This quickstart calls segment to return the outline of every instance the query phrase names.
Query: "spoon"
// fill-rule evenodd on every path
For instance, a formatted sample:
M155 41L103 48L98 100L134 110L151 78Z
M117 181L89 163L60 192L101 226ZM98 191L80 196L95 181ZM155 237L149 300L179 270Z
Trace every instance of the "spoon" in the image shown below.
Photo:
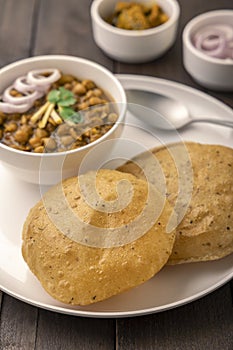
M228 120L223 120L219 118L203 117L195 116L195 118L191 116L187 108L184 104L173 98L157 93L148 91L144 91L137 89L126 89L126 93L128 102L128 109L134 116L155 128L163 130L169 130L180 129L192 123L200 122L211 123L229 127L233 127L233 117L232 121Z

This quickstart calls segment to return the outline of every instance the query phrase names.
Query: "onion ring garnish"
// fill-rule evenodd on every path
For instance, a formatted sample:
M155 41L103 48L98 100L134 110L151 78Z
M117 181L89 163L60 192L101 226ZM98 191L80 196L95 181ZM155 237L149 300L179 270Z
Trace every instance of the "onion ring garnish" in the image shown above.
M200 28L194 36L192 40L194 45L198 50L207 55L216 58L225 59L229 58L233 58L233 26L225 24L217 24L215 25L209 25L203 28Z
M22 93L32 92L36 90L39 91L46 93L49 89L50 88L50 84L39 86L38 86L28 83L26 75L21 77L17 78L13 85L15 89L16 90Z
M225 58L226 56L226 41L225 36L213 31L211 32L207 32L199 35L199 36L196 40L196 48L206 54L213 57L220 58ZM212 49L208 49L210 50L205 49L203 45L203 42L207 41L211 41L213 38L216 42L217 40L217 46L216 46Z
M8 114L13 113L24 113L28 111L32 106L32 104L27 103L19 105L17 105L11 104L7 102L0 102L0 110L4 113Z
M54 83L56 81L61 77L61 75L58 69L40 69L38 70L30 71L27 75L27 80L29 84L32 84L38 86L43 86ZM49 73L51 74L47 77L42 74Z
M22 93L31 92L33 92L36 88L36 86L28 83L26 77L27 76L23 76L16 79L13 86L14 86L15 90L16 90Z
M28 111L33 105L35 101L43 96L47 93L50 88L51 84L58 80L61 76L59 70L55 69L41 69L39 70L30 71L26 76L19 77L15 80L14 84L5 89L2 96L0 98L0 110L4 113L24 113ZM10 91L14 89L24 95L22 96L12 96ZM45 76L42 74L49 74L49 76Z
M16 96L12 96L10 93L13 88L14 90L14 86L13 85L9 87L4 91L2 98L4 102L7 102L11 104L17 105L26 104L26 103L31 104L37 99L41 98L44 94L43 92L36 91L36 90L23 96L18 97Z

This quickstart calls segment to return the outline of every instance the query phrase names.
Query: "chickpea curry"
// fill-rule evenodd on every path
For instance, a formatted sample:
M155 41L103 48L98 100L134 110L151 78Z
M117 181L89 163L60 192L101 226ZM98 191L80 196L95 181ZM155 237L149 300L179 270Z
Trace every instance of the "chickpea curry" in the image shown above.
M118 28L129 30L143 30L156 27L166 22L167 22L168 18L167 14L163 11L161 7L155 3L148 5L140 3L134 2L118 2L115 7L114 12L106 21L112 25Z
M75 149L86 145L96 140L110 130L119 117L114 108L114 101L100 88L92 80L86 79L81 80L74 76L65 74L55 69L45 69L29 72L27 76L18 78L13 84L5 90L0 98L0 142L12 148L28 152L41 153L60 152Z

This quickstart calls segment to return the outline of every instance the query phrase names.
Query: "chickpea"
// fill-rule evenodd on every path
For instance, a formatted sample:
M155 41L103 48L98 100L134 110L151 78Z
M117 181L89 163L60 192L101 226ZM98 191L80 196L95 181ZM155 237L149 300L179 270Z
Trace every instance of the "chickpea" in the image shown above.
M72 136L66 135L68 136L65 136L61 137L61 143L66 147L70 145L74 142L74 140Z
M56 127L52 124L49 122L48 122L45 129L48 133L52 133L55 129Z
M10 123L5 125L5 132L14 132L16 131L18 127L16 123L14 122L10 122Z
M83 80L82 83L82 84L87 90L94 89L96 87L95 83L93 81L89 80L85 79L87 80Z
M84 102L83 102L78 105L78 108L81 110L87 109L89 106L89 105L88 101Z
M72 84L70 83L66 83L65 85L64 83L64 88L70 90L72 89Z
M117 114L112 112L112 114L111 112L108 116L108 121L111 123L115 123L116 122L118 118Z
M94 105L101 104L103 100L98 97L92 97L89 99L89 103L92 107Z
M23 125L22 124L21 129L29 134L32 134L33 130L31 126L29 125Z
M43 146L39 146L35 148L34 151L36 153L43 153L44 151L44 147Z
M79 95L85 95L85 94L87 90L86 90L85 86L80 83L77 83L72 90L73 93Z
M76 79L72 81L71 84L72 88L74 88L74 87L78 82Z
M70 130L70 126L67 124L61 124L57 129L57 134L59 137L64 136L69 134Z
M28 141L29 137L29 135L25 132L19 129L15 134L15 140L20 143L26 143Z
M12 145L10 144L9 146L15 149L23 151L30 151L29 147L21 145L17 145L13 144Z
M102 99L102 104L109 104L109 100L108 102L106 99Z
M14 97L22 97L23 95L16 90L14 89L13 88L10 92L10 95Z
M48 151L52 151L56 149L57 148L57 144L55 140L52 138L44 138L43 140L44 146L47 152Z
M37 148L35 147L41 146L41 144L42 140L38 137L34 137L36 136L33 137L29 139L29 143L33 148Z
M0 125L4 125L3 124L5 121L6 117L4 113L0 112Z
M92 90L88 90L86 94L85 99L87 99L94 96L94 91Z
M99 97L103 94L102 90L98 88L95 88L93 91L94 96Z
M22 127L17 130L14 136L16 141L20 143L26 143L29 139L32 133L32 129L31 127L27 125L23 125Z
M65 74L63 75L62 75L58 82L59 85L64 85L68 83L72 83L72 82L74 79L75 78L71 75Z
M35 136L39 138L43 138L48 136L48 132L44 129L37 128L35 131Z
M22 124L26 124L27 122L27 116L25 115L24 114L21 118L20 124L21 123Z
M73 139L77 139L78 136L74 128L70 128L69 133L70 131L70 135L71 135Z

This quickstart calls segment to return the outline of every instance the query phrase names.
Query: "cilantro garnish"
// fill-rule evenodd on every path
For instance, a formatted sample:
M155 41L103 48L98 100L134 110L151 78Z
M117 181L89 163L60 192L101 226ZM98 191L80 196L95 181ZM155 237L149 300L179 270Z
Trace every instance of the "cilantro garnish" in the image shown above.
M47 97L48 101L53 104L57 105L59 113L63 120L68 120L75 123L81 123L83 119L80 113L76 112L71 106L75 104L76 100L73 93L69 90L68 90L63 87L59 87L59 89L55 89L50 91Z

